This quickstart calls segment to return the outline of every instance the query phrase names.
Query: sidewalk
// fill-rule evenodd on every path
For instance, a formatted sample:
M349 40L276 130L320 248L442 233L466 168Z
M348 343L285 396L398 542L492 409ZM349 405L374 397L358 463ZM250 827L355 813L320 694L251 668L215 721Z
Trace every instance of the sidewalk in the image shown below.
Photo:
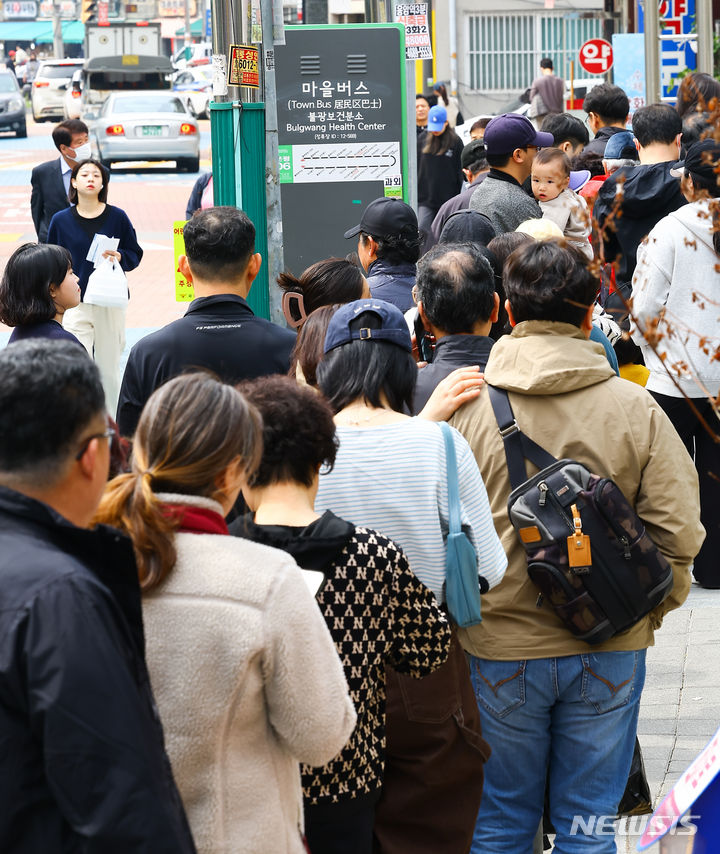
M720 681L717 677L717 662L720 649L720 591L705 590L694 584L683 607L668 614L656 636L656 645L648 650L646 682L641 701L638 731L654 806L665 796L698 753L702 750L720 725ZM618 854L628 854L635 851L637 842L648 817L625 819L618 823L616 837ZM657 853L659 846L655 845L648 851Z

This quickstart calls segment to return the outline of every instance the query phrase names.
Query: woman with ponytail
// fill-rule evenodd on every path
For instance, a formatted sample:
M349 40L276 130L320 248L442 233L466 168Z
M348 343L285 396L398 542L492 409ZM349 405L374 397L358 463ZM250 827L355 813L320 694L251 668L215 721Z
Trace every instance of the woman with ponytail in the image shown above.
M720 546L720 432L715 402L720 391L720 337L717 318L720 296L720 141L707 139L690 145L684 162L670 172L681 179L681 191L689 203L658 222L638 250L638 262L633 279L632 316L635 322L632 337L640 347L650 373L646 386L671 420L694 460L700 483L701 521L706 531L706 539L694 563L693 575L703 588L720 588L720 564L717 557Z
M147 660L173 770L199 852L212 854L223 852L303 854L304 850L299 762L321 766L341 750L353 729L355 717L341 665L324 621L295 561L284 553L228 535L225 519L247 478L254 473L262 454L262 422L258 413L237 390L202 372L174 378L156 391L145 405L135 436L132 471L111 481L98 513L98 520L118 527L132 537L142 586Z
M289 272L282 273L277 280L283 292L282 308L286 321L290 327L300 330L311 313L320 307L335 304L342 304L370 296L370 290L366 279L360 267L343 258L329 258L315 263L306 269L298 279Z

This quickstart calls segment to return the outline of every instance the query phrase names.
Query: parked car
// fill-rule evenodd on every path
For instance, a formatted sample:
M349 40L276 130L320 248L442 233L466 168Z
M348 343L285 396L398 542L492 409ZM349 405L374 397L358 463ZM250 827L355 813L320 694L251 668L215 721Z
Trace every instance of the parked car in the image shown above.
M517 113L526 116L530 106L530 89L528 88L502 108L491 114L481 114L474 116L455 128L457 134L466 145L470 140L470 129L475 122L482 118L491 118L495 115L500 115L508 113ZM564 98L566 111L583 119L585 115L582 109L582 105L587 92L604 81L603 75L596 78L589 78L577 79L573 81L572 92L570 86L569 81L565 81L565 89Z
M189 66L184 70L177 73L174 79L173 89L185 102L189 112L200 118L209 118L209 103L212 92L212 85L213 71L209 63L195 66Z
M32 83L31 92L31 102L33 118L37 122L48 120L60 120L64 118L64 96L75 70L82 67L84 60L47 60L40 62L36 75Z
M200 136L196 119L188 112L185 105L177 95L159 92L111 93L101 108L98 119L91 126L91 141L96 149L99 160L108 167L115 161L160 161L175 160L178 171L198 172L199 168L199 156Z
M189 65L201 60L209 62L212 56L212 42L198 42L179 48L172 57L172 63L176 70L183 70Z
M158 92L171 93L173 67L169 59L163 56L140 55L134 56L112 55L91 58L86 60L81 72L79 86L81 93L81 117L88 125L99 117L102 107L109 95L115 93L135 93L139 95Z
M27 137L25 102L20 87L16 78L12 72L3 70L0 74L0 130L14 130L18 138Z
M82 68L75 70L68 86L65 91L63 102L63 115L64 119L77 119L81 118L82 108Z

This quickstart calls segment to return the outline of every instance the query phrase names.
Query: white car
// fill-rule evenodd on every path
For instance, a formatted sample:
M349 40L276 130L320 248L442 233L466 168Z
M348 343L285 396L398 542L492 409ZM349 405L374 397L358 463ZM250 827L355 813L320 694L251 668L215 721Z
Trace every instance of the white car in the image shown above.
M84 60L47 60L41 61L31 87L31 103L33 119L37 122L48 120L62 120L64 116L64 96L75 71L83 66Z
M508 113L517 113L525 116L530 108L529 88L519 96L494 114L482 114L474 116L455 128L455 132L466 145L471 140L470 129L475 122L483 118L491 119L496 115L500 115ZM601 76L594 78L577 79L573 81L572 94L568 80L565 83L565 89L564 98L566 111L583 119L585 115L582 109L582 103L587 93L595 86L604 82L605 78ZM574 98L571 102L571 93Z
M73 74L72 78L65 91L63 102L63 114L65 120L72 119L80 119L82 110L82 69L77 69Z
M209 103L212 91L213 68L208 64L189 66L175 75L173 83L173 90L183 99L191 113L200 118L209 118Z
M111 163L121 161L176 161L178 171L198 172L199 168L200 136L197 119L189 113L178 96L170 92L145 92L113 93L108 96L91 128L91 140L101 162L109 168Z

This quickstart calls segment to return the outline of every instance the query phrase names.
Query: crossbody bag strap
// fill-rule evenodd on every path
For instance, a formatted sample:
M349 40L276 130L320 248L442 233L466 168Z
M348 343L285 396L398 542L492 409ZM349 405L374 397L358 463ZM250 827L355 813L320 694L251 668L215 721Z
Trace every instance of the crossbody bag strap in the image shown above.
M526 458L540 469L545 468L558 460L522 432L516 422L507 391L486 383L491 403L504 445L511 487L514 490L528 479L525 463Z
M448 493L448 520L450 533L459 533L461 529L460 504L456 454L452 428L445 422L439 423L443 436L445 447Z

